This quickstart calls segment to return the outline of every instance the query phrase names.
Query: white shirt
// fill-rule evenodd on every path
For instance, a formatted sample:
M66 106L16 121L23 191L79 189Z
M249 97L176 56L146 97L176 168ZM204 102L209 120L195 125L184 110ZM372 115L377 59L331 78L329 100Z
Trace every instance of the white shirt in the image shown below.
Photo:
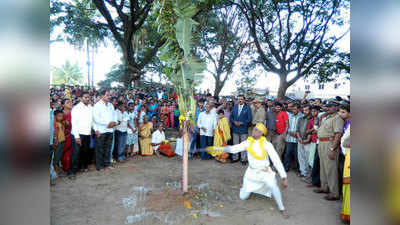
M200 130L200 135L204 135L207 136L212 137L214 133L214 129L215 129L217 124L217 120L214 114L210 112L209 113L205 112L201 112L198 119L197 124ZM206 130L205 132L200 128L206 128Z
M132 129L136 129L135 122L136 117L137 119L137 112L135 111L131 112L128 112L128 119L129 117L128 123ZM128 134L133 134L132 130L128 128ZM137 133L137 132L138 131L134 132Z
M110 103L112 105L112 109L113 117L116 123L117 121L118 123L118 112L117 114L118 109L114 109L116 108ZM113 129L113 133L116 129L116 126L111 129Z
M161 100L163 96L163 92L157 92L158 100Z
M113 128L107 128L107 127L110 122L116 122L117 118L115 117L114 108L112 104L111 103L107 103L107 105L103 100L99 100L94 106L93 109L93 113L94 129L100 133L113 132Z
M90 135L91 133L91 129L93 125L93 107L89 105L85 105L85 104L81 102L79 103L71 109L71 122L72 128L71 133L75 138L79 138L79 134L86 135Z
M213 113L216 118L218 117L217 110L215 107L211 109L210 112L212 115Z
M154 144L158 144L165 140L166 139L165 137L165 133L163 131L161 132L157 129L152 135L152 141L150 141ZM157 150L159 147L159 145L157 145L152 147L154 148L152 149Z
M238 117L240 115L243 108L244 104L242 105L238 105Z
M139 123L143 123L144 117L146 114L144 111L141 111L139 118L139 122L138 120Z
M120 121L120 123L119 125L115 127L115 129L121 132L127 132L128 128L128 124L129 118L128 112L126 112L126 111L122 113L120 110L116 110L117 120L118 121Z

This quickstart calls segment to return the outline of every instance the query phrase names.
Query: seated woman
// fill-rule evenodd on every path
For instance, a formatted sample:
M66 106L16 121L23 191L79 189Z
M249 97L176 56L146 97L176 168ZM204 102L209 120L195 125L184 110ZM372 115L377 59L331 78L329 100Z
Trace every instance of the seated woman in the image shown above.
M224 112L221 108L218 112L218 119L217 126L214 132L214 147L222 147L227 146L227 142L231 139L229 123L228 124L228 119L225 117ZM229 154L221 150L219 151L215 151L211 150L207 152L212 155L218 161L224 163L226 163Z
M159 155L159 152L163 154L164 155L171 157L175 155L175 153L172 148L170 144L166 141L164 130L163 132L164 125L161 121L157 126L157 130L153 133L152 138L152 145L157 155Z

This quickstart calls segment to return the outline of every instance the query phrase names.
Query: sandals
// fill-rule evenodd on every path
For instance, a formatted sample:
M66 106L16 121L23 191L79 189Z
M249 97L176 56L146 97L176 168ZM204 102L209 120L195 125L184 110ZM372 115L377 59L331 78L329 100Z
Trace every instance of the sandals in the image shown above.
M327 194L328 192L328 191L321 189L316 189L312 191L315 193L323 193Z
M331 201L336 201L340 199L339 197L334 197L336 196L330 195L329 194L323 198L326 200Z

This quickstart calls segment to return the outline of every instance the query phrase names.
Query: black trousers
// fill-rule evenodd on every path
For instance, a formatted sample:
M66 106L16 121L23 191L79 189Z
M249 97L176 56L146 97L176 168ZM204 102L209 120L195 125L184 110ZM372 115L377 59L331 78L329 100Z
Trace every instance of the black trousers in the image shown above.
M80 154L79 167L82 169L87 169L90 161L89 155L90 145L90 135L80 135L81 142L82 144L81 146L77 145L77 148L79 148Z
M110 153L111 143L113 138L112 133L108 132L109 133L104 133L100 135L101 136L96 138L96 144L95 148L96 154L96 169L99 170L109 166L110 164Z
M315 151L313 165L311 176L312 180L312 184L318 187L322 186L321 185L320 178L320 162L318 152L318 145L316 145L317 150Z
M286 171L287 172L289 171L291 164L292 157L294 160L294 164L293 169L297 172L299 171L299 167L297 150L298 143L286 142L285 147L284 160L283 164Z
M69 171L68 169L68 174L76 174L79 170L80 169L86 169L88 168L89 160L89 155L90 139L90 135L80 135L81 145L78 145L75 140L74 136L72 134L72 146L71 165Z

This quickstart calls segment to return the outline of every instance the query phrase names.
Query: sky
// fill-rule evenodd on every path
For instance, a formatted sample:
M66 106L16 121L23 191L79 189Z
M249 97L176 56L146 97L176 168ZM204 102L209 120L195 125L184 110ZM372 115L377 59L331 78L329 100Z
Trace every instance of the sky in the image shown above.
M82 50L77 49L66 42L63 41L59 42L54 42L50 44L50 66L61 66L68 60L72 63L78 63L84 75L85 84L87 84L87 77L86 52L84 47ZM112 66L120 63L121 54L117 52L117 50L112 44L108 44L107 47L102 46L96 51L94 62L94 82L95 84L105 79L105 74L109 72ZM253 71L253 76L257 76L257 80L255 88L268 88L273 91L277 91L279 86L279 78L276 74L257 71ZM241 72L238 68L234 68L231 79L228 79L224 87L221 92L221 95L229 95L235 92L237 88L235 82L235 78L239 77ZM198 88L201 90L205 90L210 89L211 93L214 90L215 84L214 78L208 72L204 72L204 76L203 83ZM350 32L344 38L337 43L337 46L344 51L350 51ZM331 32L343 33L343 28L339 29L332 29ZM304 80L300 79L297 83L304 83ZM346 91L350 94L350 88ZM288 78L290 80L290 74Z

